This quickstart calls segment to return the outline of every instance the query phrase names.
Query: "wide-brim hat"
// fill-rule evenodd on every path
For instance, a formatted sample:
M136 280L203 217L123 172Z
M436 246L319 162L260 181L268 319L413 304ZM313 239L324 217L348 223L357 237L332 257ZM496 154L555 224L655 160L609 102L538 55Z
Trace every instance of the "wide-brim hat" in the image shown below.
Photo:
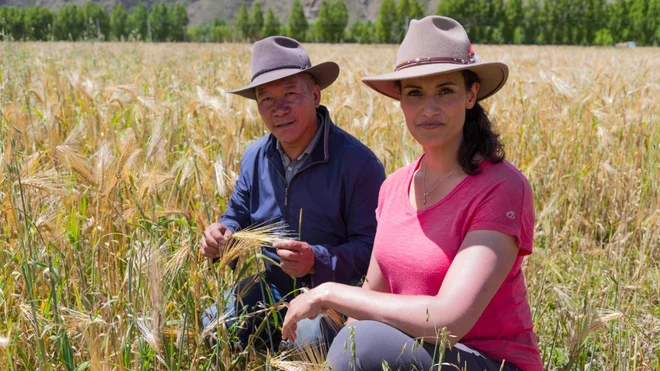
M227 92L251 99L256 99L255 88L261 85L304 72L311 74L321 89L328 87L336 80L339 74L339 67L336 63L328 61L312 66L309 56L300 43L292 38L281 36L272 36L256 42L253 47L251 65L251 81L249 85L236 89Z
M465 70L470 70L477 74L481 82L477 100L482 100L494 94L503 87L508 77L509 71L507 64L499 62L476 62L469 38L464 28L455 20L447 17L439 16L429 16L419 20L412 20L405 37L398 51L394 72L382 75L366 77L362 79L365 84L377 91L396 100L400 100L401 94L397 82L401 80L442 74Z

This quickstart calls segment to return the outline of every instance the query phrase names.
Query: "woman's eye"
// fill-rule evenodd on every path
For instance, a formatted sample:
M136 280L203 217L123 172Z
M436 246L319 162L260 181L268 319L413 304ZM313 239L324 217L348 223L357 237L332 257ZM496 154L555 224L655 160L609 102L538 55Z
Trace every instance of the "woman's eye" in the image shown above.
M450 94L453 93L453 90L449 88L444 88L440 90L440 94L442 95L446 94Z
M422 96L422 95L421 91L417 90L411 90L406 94L409 96Z

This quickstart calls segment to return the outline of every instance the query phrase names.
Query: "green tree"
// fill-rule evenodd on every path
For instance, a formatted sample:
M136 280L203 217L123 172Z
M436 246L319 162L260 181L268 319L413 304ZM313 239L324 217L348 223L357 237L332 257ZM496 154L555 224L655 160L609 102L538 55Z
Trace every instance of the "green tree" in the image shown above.
M245 4L241 4L236 21L235 27L239 34L241 39L247 40L249 38L250 28L250 19L247 8L246 8Z
M342 40L344 35L344 31L348 23L348 13L345 2L342 0L331 1L333 0L322 0L321 7L317 18L312 26L312 32L314 40L320 42L338 42Z
M607 19L609 20L608 27L613 38L613 43L628 41L630 29L629 24L627 4L627 0L618 0L608 5L608 14Z
M44 41L52 39L53 35L54 15L49 9L41 6L34 6L36 7L25 8L24 13L24 23L26 35L31 39Z
M340 42L344 37L344 33L346 28L348 24L348 10L346 4L344 0L335 0L330 2L331 10L330 37L330 41L334 43Z
M425 14L425 7L421 0L411 0L411 7L409 12L408 15L409 20L417 19L418 20L423 18Z
M82 8L82 12L84 16L85 24L85 33L86 37L96 39L104 39L109 37L109 15L100 3L87 2Z
M540 17L540 9L538 0L527 0L524 9L524 35L525 33L524 42L526 44L536 44L540 33L541 24Z
M211 36L212 23L203 23L196 26L191 27L187 28L186 33L187 39L192 42L208 42L212 41Z
M55 37L59 40L81 40L86 29L85 15L80 7L75 4L64 4L59 10L55 18Z
M358 20L353 23L350 28L349 33L349 39L354 42L357 42L363 44L368 44L373 43L374 39L372 30L374 29L373 23L370 21L363 23Z
M584 39L585 37L585 43L591 45L597 44L598 45L607 45L612 44L601 44L596 42L596 36L598 32L602 36L599 38L601 42L608 41L602 37L605 36L604 31L607 24L606 21L606 5L605 0L586 0L585 9L585 21L586 25ZM608 36L611 40L611 35ZM608 30L607 34L609 34Z
M537 40L539 44L547 44L554 45L556 42L559 25L558 24L558 13L556 0L542 0L543 4L540 13L540 24L543 26Z
M252 5L250 13L249 22L249 38L253 40L257 40L261 38L261 31L264 25L264 18L260 2L256 0Z
M390 43L395 41L392 31L397 22L397 12L394 0L383 0L379 9L379 13L375 25L375 41L382 43Z
M490 28L487 39L489 43L503 44L504 40L503 35L505 19L505 13L504 0L493 0L492 5L488 14ZM468 35L470 32L478 24L478 20L472 22L468 26Z
M470 36L475 37L472 35L474 30L472 29L475 25L484 26L488 24L483 15L489 13L492 7L491 3L494 1L474 0L470 1L464 0L440 0L437 9L436 14L453 18L461 24L466 30ZM476 11L472 11L471 7L474 7ZM476 5L478 4L482 7Z
M649 7L647 23L648 22L649 41L649 45L659 46L660 42L660 0L649 0L648 9Z
M505 13L505 22L503 32L503 38L505 43L514 43L518 44L522 42L522 26L524 17L522 0L508 0L506 4ZM520 35L516 41L514 38L517 33Z
M409 21L409 14L412 7L411 0L400 0L396 6L396 18L395 23L393 27L393 37L396 42L401 42L405 35Z
M169 16L170 30L170 36L171 40L176 41L184 41L186 33L186 27L189 23L189 19L186 7L183 4L179 3L170 8Z
M613 38L608 28L603 28L601 29L595 33L593 44L605 46L614 44L613 43Z
M654 16L654 15L648 12L648 0L628 0L628 7L629 29L630 30L629 35L630 40L634 40L639 45L645 45L649 42L651 31L647 28L651 25L646 20Z
M288 32L289 36L301 42L306 42L309 25L303 11L303 8L300 0L294 0L289 16L288 21Z
M261 32L262 36L265 37L273 36L281 34L281 24L278 18L276 17L271 8L269 8L266 15L263 28Z
M169 39L170 33L169 10L167 5L162 2L154 3L151 10L149 14L149 20L151 32L151 37L153 41L161 42Z
M2 33L4 38L18 40L24 39L27 36L24 18L25 14L23 8L21 8L10 6L2 6L0 9L0 30Z
M477 0L475 1L467 2L462 5L462 10L459 10L464 18L466 19L465 27L472 42L477 43L490 43L500 20L496 18L496 2L488 0Z
M220 20L216 19L213 24L211 31L211 41L220 42L235 41L235 37L230 27L224 20Z
M188 40L195 42L223 42L232 40L231 35L231 31L226 21L221 19L216 18L213 22L205 23L192 27L186 28L186 35Z
M138 5L133 8L128 20L129 32L134 38L139 39L144 41L148 40L148 25L149 13L144 3L140 2Z
M128 34L128 13L125 7L120 3L113 7L110 16L110 35L113 39L117 40L121 40L126 38Z
M322 0L320 8L319 13L312 26L312 34L314 41L319 42L325 42L329 41L330 37L329 33L330 31L331 15L331 7L329 4L329 0Z

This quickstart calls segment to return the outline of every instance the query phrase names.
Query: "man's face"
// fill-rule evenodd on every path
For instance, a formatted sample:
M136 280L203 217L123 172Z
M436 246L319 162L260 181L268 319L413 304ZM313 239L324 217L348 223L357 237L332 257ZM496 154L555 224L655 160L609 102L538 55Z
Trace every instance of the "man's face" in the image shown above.
M317 126L316 121L316 110L320 102L320 88L309 74L300 73L295 75L265 84L256 88L256 95L259 113L267 127L284 146L306 146L316 132Z

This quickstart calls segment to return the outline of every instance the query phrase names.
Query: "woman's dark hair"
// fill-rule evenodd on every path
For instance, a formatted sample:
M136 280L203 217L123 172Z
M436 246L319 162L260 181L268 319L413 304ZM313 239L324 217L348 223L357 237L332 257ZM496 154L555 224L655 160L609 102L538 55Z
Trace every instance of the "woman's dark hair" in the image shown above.
M466 110L466 117L463 129L463 141L459 149L458 161L464 172L470 175L474 175L479 173L478 169L482 160L486 159L494 163L502 162L505 158L504 146L499 139L499 135L494 132L491 121L481 105L477 102L472 109ZM477 74L468 70L461 71L464 78L466 90L470 90L474 83L481 83Z

